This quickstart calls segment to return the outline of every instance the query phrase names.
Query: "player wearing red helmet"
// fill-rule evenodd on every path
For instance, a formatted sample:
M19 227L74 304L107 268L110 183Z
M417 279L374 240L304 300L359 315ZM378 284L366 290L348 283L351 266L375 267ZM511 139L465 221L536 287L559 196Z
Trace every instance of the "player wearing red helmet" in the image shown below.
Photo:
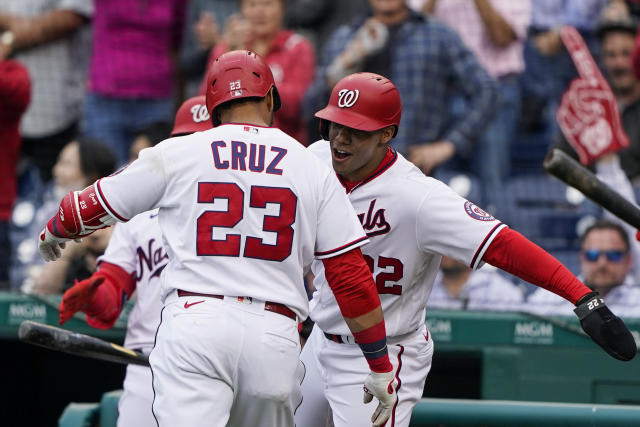
M270 94L272 101L272 112L278 111L281 106L281 100L275 85L272 73L267 64L262 61L256 54L250 51L239 50L225 53L216 59L208 73L206 94L207 110L211 114L214 126L220 125L219 112L213 111L227 102L245 98L262 98ZM273 123L272 116L269 125Z
M178 110L175 119L173 128L171 132L171 137L180 136L211 129L212 126L210 116L206 106L206 96L195 96L184 101Z
M297 320L308 316L308 299L301 279L315 257L321 260L332 293L370 371L363 379L367 395L379 398L374 425L380 426L388 419L396 399L392 370L387 351L384 319L373 281L359 247L368 241L352 208L329 167L323 164L297 141L271 125L279 100L269 68L253 52L241 51L221 55L212 68L206 100L215 128L164 142L141 151L139 158L117 174L101 179L86 190L68 195L41 235L40 249L44 259L55 260L60 256L60 245L116 219L124 221L141 212L156 208L168 261L160 276L163 307L154 347L149 357L153 375L153 414L160 426L209 426L294 427L290 395L299 389L295 377L300 349ZM152 260L165 257L155 252Z
M612 356L622 360L630 360L636 353L635 342L623 322L612 314L602 300L546 252L472 203L462 198L441 182L426 176L389 145L398 128L401 114L400 96L393 83L384 77L370 73L357 73L343 78L334 87L327 107L315 113L321 120L321 132L328 141L318 141L308 148L326 163L332 164L371 242L361 249L374 276L383 309L398 399L387 425L396 427L409 425L412 410L421 397L433 354L433 343L425 324L426 306L442 256L453 258L473 268L479 268L486 262L560 295L578 306L576 311L585 331ZM310 305L310 316L316 324L301 354L302 367L299 371L303 395L295 414L296 425L307 427L325 427L331 420L336 427L369 427L366 416L372 412L360 401L360 385L367 372L350 333L342 320L333 295L326 285L326 273L321 263L313 262L315 292Z

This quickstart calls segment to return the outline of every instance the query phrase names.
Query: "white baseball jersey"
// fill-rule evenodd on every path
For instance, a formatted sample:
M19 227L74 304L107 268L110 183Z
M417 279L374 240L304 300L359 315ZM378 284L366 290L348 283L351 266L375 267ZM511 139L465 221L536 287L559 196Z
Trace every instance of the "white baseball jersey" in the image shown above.
M504 311L519 310L524 299L524 295L521 289L506 279L495 270L491 271L485 267L471 273L458 296L454 297L449 294L442 282L442 271L436 277L433 289L427 304L427 308L435 309L472 310Z
M155 210L139 214L126 223L120 223L116 225L104 254L97 261L106 262L117 265L127 272L134 275L136 282L136 296L134 306L129 315L126 335L124 344L127 348L142 349L150 349L153 345L162 307L160 287L160 274L168 262L168 255L162 244L162 235L158 222L158 211Z
M308 303L302 278L314 258L330 257L350 250L366 242L367 238L333 171L295 140L278 129L240 124L226 124L210 130L164 141L154 147L143 150L137 160L121 171L96 183L99 201L112 216L124 221L144 211L159 207L158 219L170 260L161 277L164 298L174 289L231 296L246 296L287 305L303 320L308 314Z
M374 276L382 304L388 336L401 335L418 330L425 321L425 308L443 254L476 268L482 265L481 259L486 249L497 234L505 225L470 202L462 198L442 182L426 176L397 152L395 158L388 166L353 188L348 195L371 242L361 248ZM311 318L326 332L336 334L349 334L332 292L326 282L322 263L314 262L313 267L316 291L311 302ZM308 148L328 165L332 162L328 141L319 141Z

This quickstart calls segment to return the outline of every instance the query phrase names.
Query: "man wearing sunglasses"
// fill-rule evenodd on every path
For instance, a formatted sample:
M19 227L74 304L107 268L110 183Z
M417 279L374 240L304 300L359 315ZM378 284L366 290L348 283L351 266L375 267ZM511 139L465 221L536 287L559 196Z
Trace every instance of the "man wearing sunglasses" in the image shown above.
M602 219L587 228L581 239L580 262L581 270L580 279L589 287L605 298L608 306L620 317L640 317L640 288L630 273L632 262L629 237L627 233L621 225L608 219ZM572 316L573 305L551 293L537 290L528 299L528 306L531 311L541 314Z

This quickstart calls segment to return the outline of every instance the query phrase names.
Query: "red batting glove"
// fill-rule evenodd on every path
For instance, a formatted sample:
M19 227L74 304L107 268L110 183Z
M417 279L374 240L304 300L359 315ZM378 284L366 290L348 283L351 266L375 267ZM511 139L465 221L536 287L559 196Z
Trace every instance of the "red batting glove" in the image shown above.
M70 319L75 313L84 309L87 305L91 303L99 286L104 282L105 278L102 276L93 277L93 276L79 282L76 280L73 287L72 287L65 292L59 308L60 313L59 318L59 324L61 325Z
M639 241L640 241L640 230L638 230L636 234L636 240Z

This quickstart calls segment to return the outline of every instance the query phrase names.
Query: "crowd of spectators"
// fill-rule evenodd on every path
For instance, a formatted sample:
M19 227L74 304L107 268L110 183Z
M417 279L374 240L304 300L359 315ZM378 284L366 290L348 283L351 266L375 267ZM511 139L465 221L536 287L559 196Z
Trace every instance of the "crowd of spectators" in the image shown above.
M2 169L0 173L0 289L44 293L61 292L74 280L90 275L96 259L108 240L108 233L68 247L63 263L44 267L38 260L34 237L66 192L80 188L136 158L138 151L167 137L176 109L185 98L204 93L207 67L224 51L249 48L263 57L272 70L283 105L276 114L274 124L307 146L320 137L312 114L325 104L333 84L348 73L366 70L390 77L398 88L405 108L393 147L426 173L437 177L463 175L462 195L467 197L473 182L473 200L501 219L507 185L514 176L543 173L541 162L546 151L555 146L575 155L556 124L555 110L577 71L560 38L560 28L565 25L576 27L605 75L619 103L623 127L632 143L616 159L630 185L640 185L640 71L636 37L640 2L629 0L284 0L3 0L0 4L0 125ZM530 295L527 289L494 271L473 272L452 260L445 260L432 297L432 307L463 309L486 308L517 310ZM619 233L615 220L608 220L584 229L590 224L571 222L574 256L583 278L590 282L589 267L618 263L623 278L617 284L640 290L640 285L626 264L636 244L633 236L611 245L594 242L597 237ZM513 159L527 147L524 163Z

